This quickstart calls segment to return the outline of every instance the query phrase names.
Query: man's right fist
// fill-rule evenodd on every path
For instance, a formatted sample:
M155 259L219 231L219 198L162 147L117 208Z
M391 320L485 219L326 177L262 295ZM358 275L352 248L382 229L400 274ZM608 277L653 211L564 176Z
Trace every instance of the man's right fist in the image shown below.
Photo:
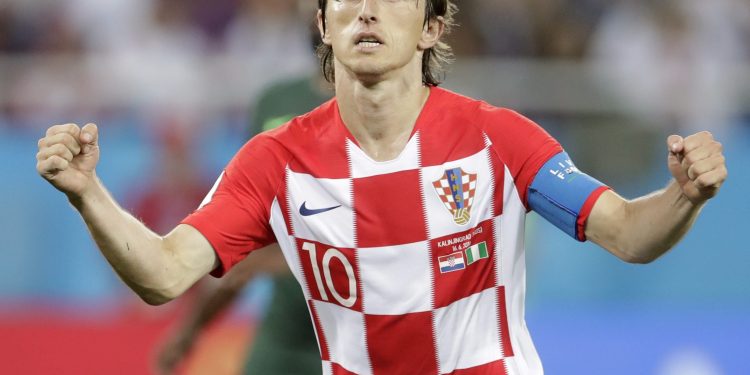
M95 168L99 160L98 129L96 125L90 123L81 128L75 124L56 125L49 128L46 133L45 137L38 141L37 166L38 173L56 188L70 197L80 197L95 180Z

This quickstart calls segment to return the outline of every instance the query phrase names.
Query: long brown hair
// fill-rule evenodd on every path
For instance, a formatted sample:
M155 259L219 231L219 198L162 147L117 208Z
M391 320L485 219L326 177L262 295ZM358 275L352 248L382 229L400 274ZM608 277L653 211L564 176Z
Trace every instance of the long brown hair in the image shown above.
M422 62L422 80L425 85L436 86L441 83L446 67L453 59L453 55L451 47L440 39L435 46L424 51ZM445 25L444 35L448 34L454 25L454 15L458 10L456 5L449 0L427 0L425 8L425 25L431 20L442 17ZM332 83L335 81L334 65L333 62L334 56L332 47L322 42L317 49L317 54L319 58L322 71L326 80ZM327 4L327 0L318 0L319 9L323 12L323 27L324 33L326 26L325 11Z

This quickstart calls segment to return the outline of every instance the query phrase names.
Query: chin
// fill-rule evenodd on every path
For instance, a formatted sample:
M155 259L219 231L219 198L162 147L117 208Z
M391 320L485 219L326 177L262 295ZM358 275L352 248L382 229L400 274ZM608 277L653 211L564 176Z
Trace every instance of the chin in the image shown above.
M385 76L390 75L403 67L403 65L393 61L384 61L373 56L359 56L355 58L337 61L342 65L342 67L358 80L368 83L375 83L382 80Z
M388 67L381 64L377 64L370 62L365 63L356 63L348 66L348 71L355 77L359 80L366 81L371 81L386 74L389 70Z
M378 66L374 66L368 65L369 66L356 67L351 71L357 76L379 76L383 75L389 71L389 69L382 67Z

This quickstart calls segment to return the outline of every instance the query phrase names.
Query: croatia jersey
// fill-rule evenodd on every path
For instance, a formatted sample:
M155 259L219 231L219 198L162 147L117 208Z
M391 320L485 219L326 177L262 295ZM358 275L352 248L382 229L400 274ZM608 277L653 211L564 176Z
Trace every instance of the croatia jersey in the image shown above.
M372 160L360 147L342 122L335 99L277 129L252 138L233 158L200 208L183 222L197 228L209 240L221 262L213 274L219 277L253 250L278 242L291 269L305 293L318 341L325 374L542 374L542 367L524 321L525 278L524 223L528 207L530 186L542 166L563 151L560 145L537 125L513 111L502 109L438 88L433 88L402 154L386 163ZM596 192L586 199L589 210ZM585 223L587 211L575 218Z

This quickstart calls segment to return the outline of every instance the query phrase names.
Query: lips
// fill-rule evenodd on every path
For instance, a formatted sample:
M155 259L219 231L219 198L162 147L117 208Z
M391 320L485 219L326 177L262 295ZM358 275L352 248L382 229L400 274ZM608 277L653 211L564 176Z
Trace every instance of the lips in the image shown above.
M364 32L356 35L354 42L355 45L363 47L376 47L385 43L383 41L376 33L368 32Z

